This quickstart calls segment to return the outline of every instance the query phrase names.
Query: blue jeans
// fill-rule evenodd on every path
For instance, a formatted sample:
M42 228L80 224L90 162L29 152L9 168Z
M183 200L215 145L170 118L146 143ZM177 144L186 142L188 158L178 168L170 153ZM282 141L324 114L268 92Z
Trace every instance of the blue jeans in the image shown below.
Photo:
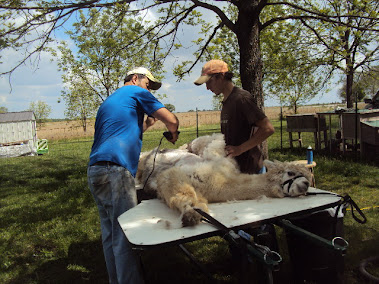
M130 172L123 167L116 165L94 165L88 167L87 174L89 187L97 205L99 211L102 235L102 240L104 255L110 283L131 283L135 284L144 283L141 271L139 259L133 250L131 245L125 236L121 227L118 222L117 218L127 210L137 205L137 199L134 179Z

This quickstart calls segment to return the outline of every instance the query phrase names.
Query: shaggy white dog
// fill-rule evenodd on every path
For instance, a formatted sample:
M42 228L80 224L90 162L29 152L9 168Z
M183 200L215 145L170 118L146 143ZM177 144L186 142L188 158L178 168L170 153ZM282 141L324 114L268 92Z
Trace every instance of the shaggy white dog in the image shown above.
M310 184L310 172L305 167L285 162L271 162L266 160L264 163L268 172L264 174L245 174L240 172L234 159L226 156L223 135L215 134L211 136L202 136L176 150L166 149L157 152L157 148L149 152L141 153L137 174L137 182L144 184L146 189L157 191L157 195L171 208L178 210L182 215L182 222L184 226L196 225L202 217L192 209L196 207L208 212L207 203L254 199L262 196L280 198L287 196L297 196L305 194Z

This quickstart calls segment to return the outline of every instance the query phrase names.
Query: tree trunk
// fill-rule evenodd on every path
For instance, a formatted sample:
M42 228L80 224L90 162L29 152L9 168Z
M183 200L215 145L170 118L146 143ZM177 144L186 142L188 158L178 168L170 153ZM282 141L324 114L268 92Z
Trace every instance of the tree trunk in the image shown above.
M352 63L351 52L349 46L350 30L348 29L344 32L342 40L343 38L344 44L344 50L346 53L345 61L346 63L346 98L347 108L352 108L353 106L352 89L353 91L353 67Z
M353 78L354 74L352 68L348 64L347 68L346 85L346 98L347 108L352 108L354 99L352 95L353 91Z
M263 66L260 45L259 11L257 6L260 1L240 1L241 5L238 7L239 11L239 15L236 24L236 34L240 51L240 73L242 88L250 92L254 99L254 100L258 107L264 111L264 103L262 83L262 74ZM262 143L264 156L267 160L268 154L267 140Z
M240 72L242 87L251 93L259 108L264 109L264 103L262 85L262 72L263 66L261 53L259 36L260 32L259 27L259 14L255 11L256 7L252 5L239 7L239 17L236 23L236 35L238 40L240 51ZM260 1L246 1L257 3Z
M87 126L86 114L85 116L84 114L83 121L83 128L84 132L86 132Z

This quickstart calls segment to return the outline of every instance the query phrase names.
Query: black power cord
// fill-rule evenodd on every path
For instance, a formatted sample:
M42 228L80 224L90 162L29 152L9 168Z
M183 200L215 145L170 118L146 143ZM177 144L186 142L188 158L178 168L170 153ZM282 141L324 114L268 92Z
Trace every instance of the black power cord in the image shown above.
M154 156L153 163L153 167L149 175L145 181L142 190L144 190L147 183L153 172L154 172L155 166L156 157L162 142L163 138L165 138L165 136L161 136L163 137L161 138L158 146L156 149Z
M144 185L142 189L143 190L144 190L147 183L153 172L154 172L155 166L156 157L162 142L163 138L166 138L167 140L171 140L173 137L171 132L167 131L165 132L163 132L163 134L162 138L161 138L158 146L155 153L153 163L153 167L149 175L145 181ZM178 136L180 133L180 131L177 131Z

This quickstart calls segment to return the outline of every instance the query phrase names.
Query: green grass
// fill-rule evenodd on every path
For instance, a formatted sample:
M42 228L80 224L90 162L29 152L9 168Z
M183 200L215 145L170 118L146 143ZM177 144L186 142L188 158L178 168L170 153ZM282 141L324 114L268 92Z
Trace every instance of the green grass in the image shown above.
M107 283L107 276L101 247L99 219L96 206L87 187L86 169L92 141L84 140L49 142L49 154L36 157L22 157L0 160L0 283ZM331 156L323 152L313 154L317 164L315 171L317 187L344 195L348 193L363 211L368 220L366 224L360 224L353 219L350 210L344 219L345 238L350 244L345 260L345 275L346 283L362 283L366 282L358 270L360 261L371 256L379 255L379 191L379 168L373 164L355 161L354 156ZM147 283L210 283L207 279L176 246L141 251ZM220 283L236 283L239 275L232 269L233 265L226 241L218 236L185 244L189 249ZM288 134L283 128L283 144L280 143L280 121L273 121L277 131L268 141L270 159L287 160L305 159L306 147L313 144L313 137L309 132L303 135L303 148L289 149ZM182 129L179 140L175 146L163 139L161 148L175 148L196 137L196 129ZM147 132L144 136L143 151L158 147L162 132ZM285 277L290 271L283 232L278 227L278 235L285 260L279 272ZM218 124L201 127L199 136L218 131ZM378 268L372 267L371 272L378 276Z

